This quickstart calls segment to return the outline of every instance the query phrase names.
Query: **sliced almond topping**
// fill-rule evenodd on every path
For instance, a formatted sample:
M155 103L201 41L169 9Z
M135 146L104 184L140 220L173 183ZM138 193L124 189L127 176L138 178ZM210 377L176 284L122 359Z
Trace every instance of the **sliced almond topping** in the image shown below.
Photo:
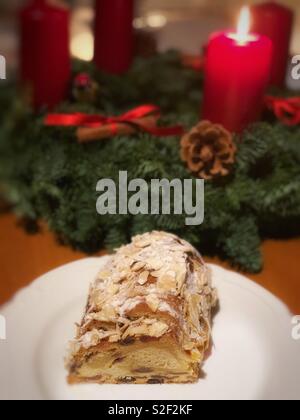
M168 274L163 274L158 280L158 288L167 291L172 291L176 290L176 278Z
M151 246L151 238L146 236L142 237L144 236L139 236L135 238L134 239L134 245L139 248L144 248L149 246L150 244Z
M137 262L136 262L133 264L132 271L136 272L139 271L145 267L146 263L144 262L139 261Z
M153 277L158 278L162 276L163 275L163 271L162 270L158 270L156 271L152 271L151 274Z
M183 345L184 350L189 351L193 350L194 346L194 343L190 342L191 341L186 341Z
M118 334L115 334L109 337L109 342L111 343L115 343L121 340L121 336L120 333L116 333Z
M98 278L99 276L99 279L105 280L109 278L111 276L111 272L107 270L104 270L100 272Z
M107 292L111 295L114 295L118 293L119 289L120 288L118 284L112 284L107 288Z
M142 272L139 276L138 281L138 283L141 285L143 285L147 283L148 279L150 273L147 271Z
M115 310L113 306L112 305L108 303L103 306L102 310L99 315L100 315L103 321L110 321L116 319L117 315Z
M189 313L189 318L188 320L191 325L199 332L201 328L200 323L200 312L201 298L198 294L194 294L187 297L187 298Z
M164 265L162 260L158 258L149 258L147 261L147 266L149 266L151 270L156 270L154 271L160 270L163 266Z
M153 312L157 312L159 305L160 302L158 297L157 296L152 294L153 295L148 295L146 298L146 302L149 307Z
M148 331L147 325L141 324L140 325L136 325L132 324L133 325L129 325L122 337L123 340L131 336L131 337L143 335L147 335L147 331Z
M158 321L159 322L154 323L153 325L149 326L149 335L152 337L160 337L164 335L168 331L169 327L166 323Z
M91 297L92 302L94 302L94 303L97 308L101 308L104 304L107 298L107 296L105 292L97 291L93 292L93 293Z
M192 351L191 349L191 354L193 361L198 362L202 361L203 355L198 349L193 349Z
M126 279L126 278L128 274L128 270L124 270L124 268L120 273L120 279L121 281L125 279Z
M181 270L177 272L176 278L177 282L177 287L179 291L181 290L186 280L187 273L186 269L181 269Z

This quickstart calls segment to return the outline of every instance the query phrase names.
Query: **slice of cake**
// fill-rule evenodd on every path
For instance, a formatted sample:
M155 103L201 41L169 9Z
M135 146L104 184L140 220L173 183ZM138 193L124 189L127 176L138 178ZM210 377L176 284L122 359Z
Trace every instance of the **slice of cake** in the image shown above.
M122 383L143 384L172 383L191 383L199 380L201 367L206 351L210 347L211 331L211 311L217 300L215 291L211 285L210 274L201 257L191 245L175 236L162 232L152 232L133 238L132 243L119 249L107 264L91 287L85 315L78 329L77 337L72 343L67 362L69 373L68 380L70 384L85 382L118 384Z

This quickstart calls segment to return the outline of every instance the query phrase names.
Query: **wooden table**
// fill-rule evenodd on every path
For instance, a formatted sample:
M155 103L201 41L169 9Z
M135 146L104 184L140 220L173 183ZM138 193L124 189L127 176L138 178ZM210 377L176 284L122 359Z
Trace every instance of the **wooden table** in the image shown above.
M9 214L0 216L0 305L9 300L18 290L46 272L62 265L85 257L85 255L57 244L52 234L46 230L38 235L30 236L24 232L21 228L16 226L16 220L14 216ZM287 304L294 314L300 314L300 278L299 274L300 258L300 239L285 241L266 241L263 246L263 250L265 261L265 269L260 275L249 275L249 277L270 291L281 299ZM228 268L228 265L215 259L210 261Z

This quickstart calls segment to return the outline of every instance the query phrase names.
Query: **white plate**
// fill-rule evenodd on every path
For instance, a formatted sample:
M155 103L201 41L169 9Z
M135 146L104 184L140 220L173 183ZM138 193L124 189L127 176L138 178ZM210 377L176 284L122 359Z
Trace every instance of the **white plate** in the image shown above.
M214 346L212 354L205 364L204 369L206 377L194 385L149 385L145 386L133 385L90 385L68 386L65 379L64 358L67 342L74 337L74 323L81 319L87 296L89 286L107 257L103 257L82 260L60 268L45 275L17 294L14 300L0 310L7 322L7 341L0 341L0 399L65 399L140 400L155 399L159 400L238 399L300 399L300 342L292 339L292 316L283 304L265 290L240 275L212 266L214 284L218 289L220 300L220 311L215 317L213 330Z

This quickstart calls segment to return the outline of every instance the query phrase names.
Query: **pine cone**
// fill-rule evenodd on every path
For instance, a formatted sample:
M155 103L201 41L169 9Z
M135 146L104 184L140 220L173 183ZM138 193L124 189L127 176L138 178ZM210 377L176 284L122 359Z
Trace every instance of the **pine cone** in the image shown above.
M202 121L181 139L181 157L183 161L187 163L188 168L197 176L207 180L228 175L231 171L233 165L235 161L236 147L231 133L226 130L223 126L214 124L208 121Z

